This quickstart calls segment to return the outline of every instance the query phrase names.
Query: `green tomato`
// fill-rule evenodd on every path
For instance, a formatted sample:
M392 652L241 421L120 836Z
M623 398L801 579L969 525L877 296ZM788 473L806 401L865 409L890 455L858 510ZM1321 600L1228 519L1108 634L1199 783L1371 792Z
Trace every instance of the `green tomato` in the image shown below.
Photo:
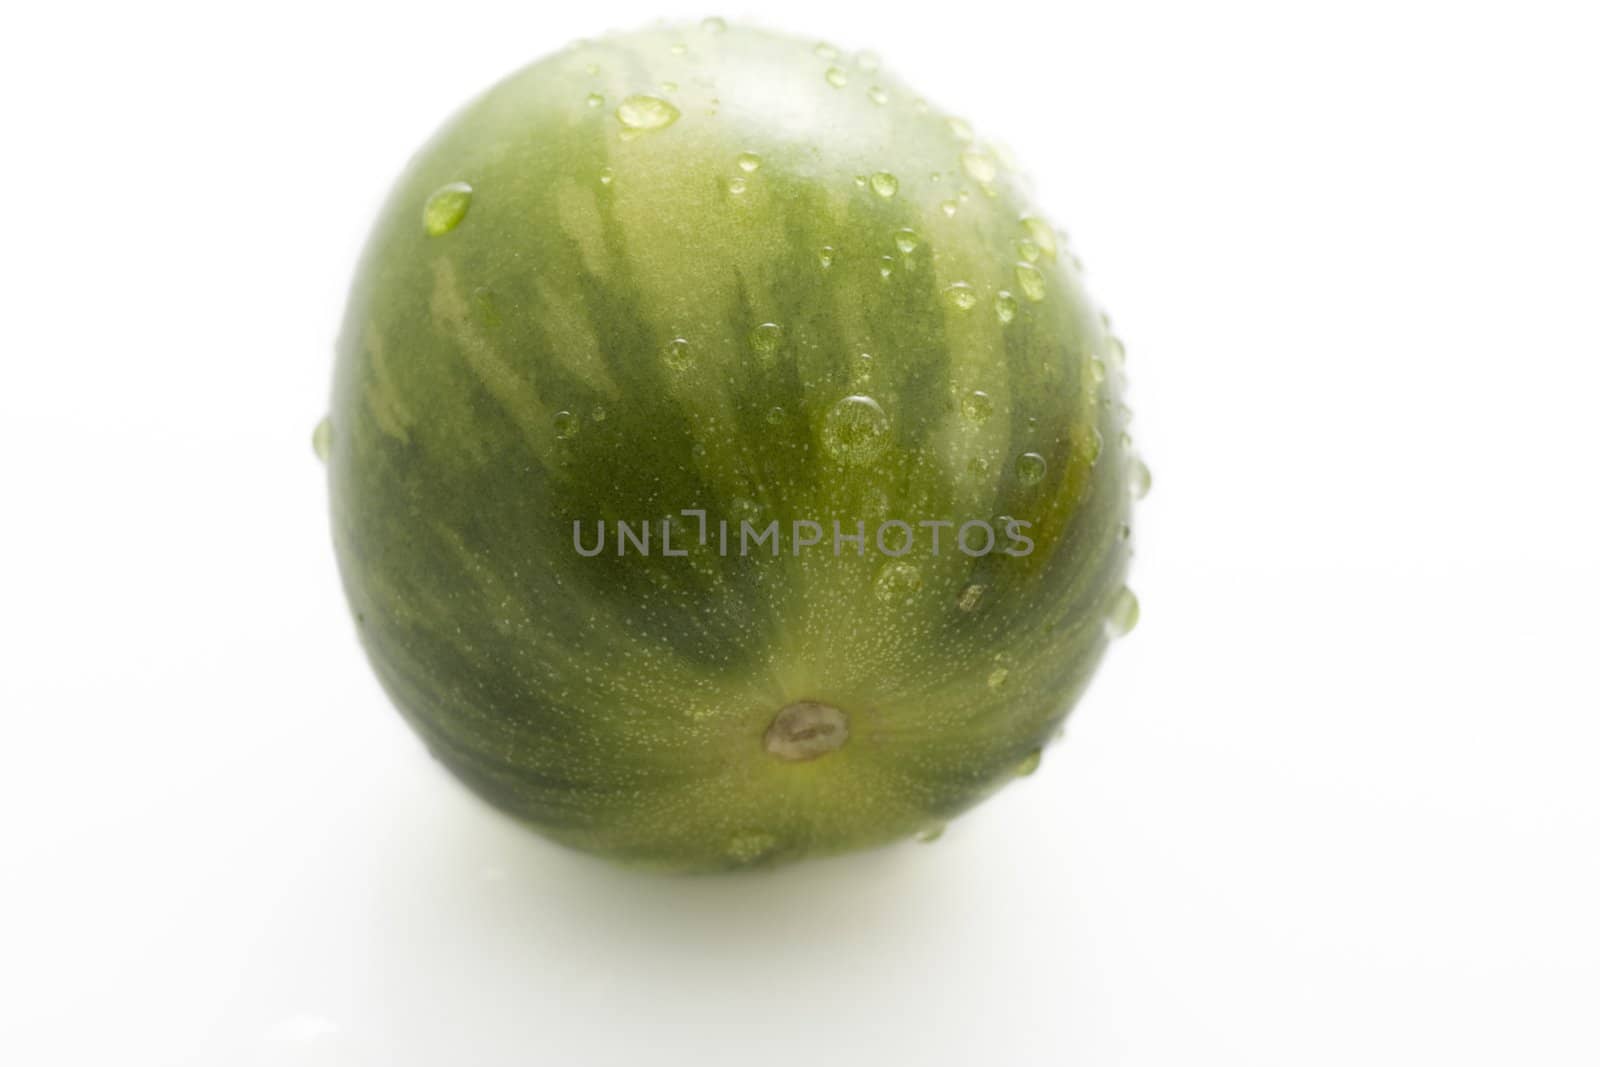
M715 21L585 41L514 74L462 110L411 162L382 211L357 273L339 346L332 411L317 440L329 466L335 546L360 635L384 688L436 757L479 794L555 840L632 863L688 871L766 864L926 835L1018 774L1032 771L1114 635L1130 627L1137 609L1124 584L1136 463L1126 449L1120 347L1084 293L1074 257L1029 201L1004 158L864 56Z

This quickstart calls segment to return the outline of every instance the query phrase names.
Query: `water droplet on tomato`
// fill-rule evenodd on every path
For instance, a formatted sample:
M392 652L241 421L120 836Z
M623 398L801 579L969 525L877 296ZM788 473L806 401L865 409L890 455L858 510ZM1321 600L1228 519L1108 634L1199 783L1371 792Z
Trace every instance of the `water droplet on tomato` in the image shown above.
M1019 455L1015 465L1015 472L1018 479L1023 485L1035 485L1042 480L1047 468L1047 463L1043 456L1036 452L1026 452Z
M1092 465L1097 462L1103 450L1103 437L1097 428L1090 428L1082 448L1083 455L1087 462Z
M760 324L751 330L748 341L752 353L763 362L769 362L774 358L782 346L784 333L783 328L775 323L768 322Z
M947 286L944 290L944 296L948 305L959 311L970 311L978 303L978 295L973 286L965 282L956 282Z
M898 191L899 185L898 180L893 174L886 172L878 172L871 176L870 183L873 190L877 195L885 199L894 197Z
M633 95L624 99L619 106L616 113L618 119L627 130L641 132L657 130L670 126L680 117L681 113L673 104L656 97L645 95Z
M823 449L834 459L849 465L865 464L878 457L889 444L890 423L887 415L874 399L865 395L851 395L842 399L833 406L824 418L821 434Z
M923 579L918 567L907 561L898 559L887 562L880 570L874 582L874 592L879 601L886 604L909 605L922 587Z
M1048 223L1039 218L1030 216L1022 218L1021 222L1031 241L1048 260L1053 261L1057 258L1058 246L1055 233Z
M662 349L662 358L671 367L675 369L685 369L693 362L693 351L689 341L681 336L670 340Z
M961 156L962 167L966 174L981 185L986 185L994 181L998 172L995 160L985 152L974 150L963 152Z
M1002 290L996 293L995 302L995 313L1001 324L1008 324L1014 319L1018 309L1016 298L1008 291Z
M1133 630L1139 620L1140 608L1135 594L1125 585L1113 599L1107 613L1105 623L1108 634L1113 637L1121 637Z
M471 204L473 189L467 182L452 182L441 187L429 197L424 207L423 220L426 233L431 236L440 236L453 230L465 217Z
M1019 287L1030 301L1037 302L1044 300L1046 293L1046 286L1044 277L1037 267L1024 262L1016 264L1015 273Z
M1147 496L1152 486L1152 476L1149 468L1140 457L1134 456L1131 462L1130 480L1134 499L1141 500Z
M989 418L993 410L993 400L986 392L979 390L974 390L963 397L961 401L961 411L964 416L974 421L981 422Z
M767 855L777 846L778 840L774 834L758 831L742 831L731 836L724 848L725 857L734 863L743 865L753 863Z

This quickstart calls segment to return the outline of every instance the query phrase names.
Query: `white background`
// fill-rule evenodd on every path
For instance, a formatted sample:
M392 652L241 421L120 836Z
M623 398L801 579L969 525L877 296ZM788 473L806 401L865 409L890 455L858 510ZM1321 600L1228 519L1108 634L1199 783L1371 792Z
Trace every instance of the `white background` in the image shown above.
M729 880L635 876L546 844L489 812L432 766L376 687L347 622L327 536L324 483L307 441L327 399L333 337L360 242L390 179L441 119L494 78L572 39L669 15L661 4L29 4L5 17L0 264L0 1061L19 1064L370 1065L1112 1065L1593 1064L1600 1062L1600 630L1596 459L1600 459L1600 39L1591 3L1539 3L808 3L721 13L879 53L912 84L1011 147L1074 242L1129 348L1137 437L1157 477L1136 533L1143 623L1113 654L1042 770L954 825L942 841Z

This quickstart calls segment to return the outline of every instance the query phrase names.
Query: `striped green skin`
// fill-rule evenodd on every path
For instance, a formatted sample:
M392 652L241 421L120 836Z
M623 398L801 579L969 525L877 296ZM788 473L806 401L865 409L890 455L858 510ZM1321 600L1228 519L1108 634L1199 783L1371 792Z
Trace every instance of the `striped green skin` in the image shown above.
M1130 508L1120 348L1085 295L1075 265L996 156L890 76L796 39L714 25L633 33L579 44L517 73L462 110L412 161L382 212L356 277L339 346L329 460L336 553L364 645L386 690L435 755L476 792L558 841L631 863L684 871L735 868L871 846L934 828L1031 766L1091 677L1124 591ZM726 556L694 542L695 520L677 522L673 558L658 554L661 518L703 507L711 518L868 523L867 551L816 549ZM869 534L885 518L967 521L1002 516L1030 521L1031 555L970 557L927 538L890 573ZM762 743L776 712L801 699L843 709L851 732L842 748L805 763L776 759ZM850 394L870 395L888 416L887 447L866 462L840 463L825 432L826 413ZM579 556L571 524L655 519L653 554ZM465 216L443 233L423 225L430 195L455 181L472 187ZM670 101L681 117L659 129L629 131L617 108L639 93ZM1022 452L1043 456L1044 476L1030 485L1016 473Z

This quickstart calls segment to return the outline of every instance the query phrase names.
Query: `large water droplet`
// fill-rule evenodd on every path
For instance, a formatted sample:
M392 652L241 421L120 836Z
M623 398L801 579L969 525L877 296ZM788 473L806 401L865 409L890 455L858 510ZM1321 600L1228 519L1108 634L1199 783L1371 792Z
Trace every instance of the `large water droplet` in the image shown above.
M867 91L867 96L873 103L881 106L887 104L889 97L887 92L881 86L873 85Z
M1136 625L1139 619L1140 609L1136 595L1125 585L1113 599L1107 613L1105 623L1108 634L1113 637L1121 637L1130 632Z
M616 113L618 119L627 130L641 132L658 130L669 126L679 118L681 113L674 105L657 97L645 95L633 95L624 99L619 106Z
M981 185L986 185L995 181L998 171L995 159L985 152L973 150L961 153L961 164L966 174Z
M1047 468L1047 463L1043 456L1036 452L1025 452L1017 457L1014 470L1019 481L1025 485L1034 485L1040 482L1043 478Z
M578 433L579 419L570 411L563 410L556 413L553 417L552 423L555 435L559 439L570 439Z
M1021 238L1016 242L1019 255L1028 262L1037 262L1042 253L1038 245L1029 238Z
M955 282L945 287L942 294L948 306L963 312L970 311L978 303L978 295L973 286L965 282Z
M957 201L948 199L941 202L940 207L941 211L948 217L953 217L956 213L958 209Z
M874 593L881 603L909 606L914 600L915 595L922 587L923 581L921 573L917 566L904 560L891 560L881 568L874 582Z
M1152 486L1152 478L1151 471L1142 458L1134 456L1130 464L1130 480L1134 499L1141 500L1147 496Z
M1017 777L1027 777L1036 772L1042 762L1042 749L1035 749L1022 760L1016 767L1014 772Z
M670 340L662 349L662 358L669 366L675 369L685 369L693 363L693 348L687 339L680 337Z
M1052 262L1056 259L1058 251L1056 236L1052 228L1042 219L1032 216L1023 218L1021 222L1028 235L1028 240Z
M1011 323L1016 315L1018 308L1017 300L1009 291L1001 290L996 295L994 304L996 316L1002 325Z
M1086 461L1091 465L1097 462L1103 450L1103 437L1098 429L1090 427L1081 444L1081 451Z
M1046 286L1044 277L1037 267L1024 262L1016 264L1015 273L1020 288L1024 294L1030 301L1037 302L1044 300L1046 293Z
M821 434L823 448L832 458L849 465L862 465L878 457L889 444L890 419L876 401L867 395L850 395L837 402L824 418Z
M895 243L900 252L908 255L915 251L920 243L920 236L912 229L901 229L895 233Z
M610 186L614 180L614 172L612 168L608 166L602 166L598 174L598 180L602 186Z
M775 323L768 322L759 325L751 330L748 341L752 353L763 362L770 362L779 351L783 343L784 333L783 328Z
M985 421L991 416L993 409L993 400L985 391L975 390L962 397L960 408L962 413L966 418L979 422Z
M326 463L331 453L333 438L333 428L331 417L325 417L315 427L312 436L312 444L313 450L318 459Z
M465 217L470 206L473 193L472 187L467 182L452 182L441 187L429 197L424 207L423 220L426 233L431 236L440 236L453 230Z
M753 173L759 169L761 165L761 159L756 153L747 151L740 154L737 158L737 167L746 173Z
M881 277L886 280L892 276L894 270L895 262L893 256L883 256L880 260L879 272Z
M748 185L747 180L743 175L736 175L726 180L726 188L729 194L735 196L742 195L746 190Z
M886 172L879 172L872 175L870 179L871 188L879 196L886 199L894 197L898 191L899 185L898 180L893 174Z
M830 66L825 73L825 78L828 84L836 88L843 88L848 82L848 74L842 69L836 66Z
M603 95L597 92L588 94L586 98L586 105L591 108L598 108L604 105L605 99Z

